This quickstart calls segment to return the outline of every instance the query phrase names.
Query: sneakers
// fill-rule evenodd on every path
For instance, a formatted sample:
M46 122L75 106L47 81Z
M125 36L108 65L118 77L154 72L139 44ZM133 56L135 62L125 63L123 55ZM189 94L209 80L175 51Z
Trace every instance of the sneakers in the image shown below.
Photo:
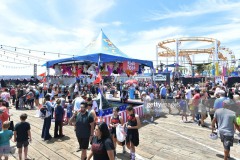
M150 121L146 120L143 120L142 123L148 123Z

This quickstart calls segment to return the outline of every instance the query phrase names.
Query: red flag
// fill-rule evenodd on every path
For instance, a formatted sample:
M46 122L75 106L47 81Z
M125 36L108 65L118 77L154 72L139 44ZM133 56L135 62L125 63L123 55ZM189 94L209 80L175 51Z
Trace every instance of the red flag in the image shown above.
M39 74L39 76L44 77L46 76L46 72L45 72L41 74Z
M101 82L102 81L102 77L100 73L98 73L97 79L92 83L97 84Z
M46 77L45 76L42 80L39 81L42 83L47 81Z

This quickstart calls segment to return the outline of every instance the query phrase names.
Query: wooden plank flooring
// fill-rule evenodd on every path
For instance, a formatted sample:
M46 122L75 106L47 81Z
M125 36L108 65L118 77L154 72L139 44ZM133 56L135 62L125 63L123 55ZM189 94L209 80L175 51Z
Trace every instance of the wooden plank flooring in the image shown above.
M135 151L139 155L136 160L149 160L147 159L156 160L194 160L217 160L222 159L223 147L220 140L213 141L209 139L210 129L199 127L198 125L191 123L182 123L178 121L182 118L180 116L172 115L166 115L166 116L156 119L154 124L144 124L139 131L140 133L140 144ZM76 152L78 145L78 143L73 130L73 126L64 126L63 131L66 136L62 139L55 139L53 138L49 141L43 141L41 137L41 132L43 123L43 119L35 117L36 110L20 110L10 109L10 113L13 114L12 119L15 124L20 121L18 116L22 113L27 113L28 117L27 121L31 124L32 139L33 139L29 146L29 158L37 160L74 160L80 159L81 152ZM231 149L231 155L240 160L240 147L235 142L234 145ZM117 149L117 155L118 159L127 160L129 159L129 153L122 154L122 148L118 146ZM17 148L15 152L9 156L10 160L18 159ZM54 123L52 122L50 134L53 136ZM11 146L15 146L15 143L11 142Z

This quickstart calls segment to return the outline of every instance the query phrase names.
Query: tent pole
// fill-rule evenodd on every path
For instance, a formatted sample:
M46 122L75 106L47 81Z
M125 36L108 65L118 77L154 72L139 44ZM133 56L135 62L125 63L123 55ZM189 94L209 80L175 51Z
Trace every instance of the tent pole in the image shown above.
M157 71L159 66L158 65L158 45L156 45L156 69Z
M49 72L48 61L46 64L46 73L47 73L46 75L46 79L47 83L46 81L47 87L48 89L49 85Z

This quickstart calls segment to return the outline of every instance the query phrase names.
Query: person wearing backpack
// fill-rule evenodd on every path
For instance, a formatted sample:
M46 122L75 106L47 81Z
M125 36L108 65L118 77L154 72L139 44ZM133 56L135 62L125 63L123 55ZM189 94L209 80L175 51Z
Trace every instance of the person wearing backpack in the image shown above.
M46 109L46 113L47 113L44 119L43 127L42 129L42 133L41 137L45 140L50 140L52 137L49 132L51 125L51 111L53 107L51 102L50 101L51 95L47 94L45 97L46 104L45 102Z

